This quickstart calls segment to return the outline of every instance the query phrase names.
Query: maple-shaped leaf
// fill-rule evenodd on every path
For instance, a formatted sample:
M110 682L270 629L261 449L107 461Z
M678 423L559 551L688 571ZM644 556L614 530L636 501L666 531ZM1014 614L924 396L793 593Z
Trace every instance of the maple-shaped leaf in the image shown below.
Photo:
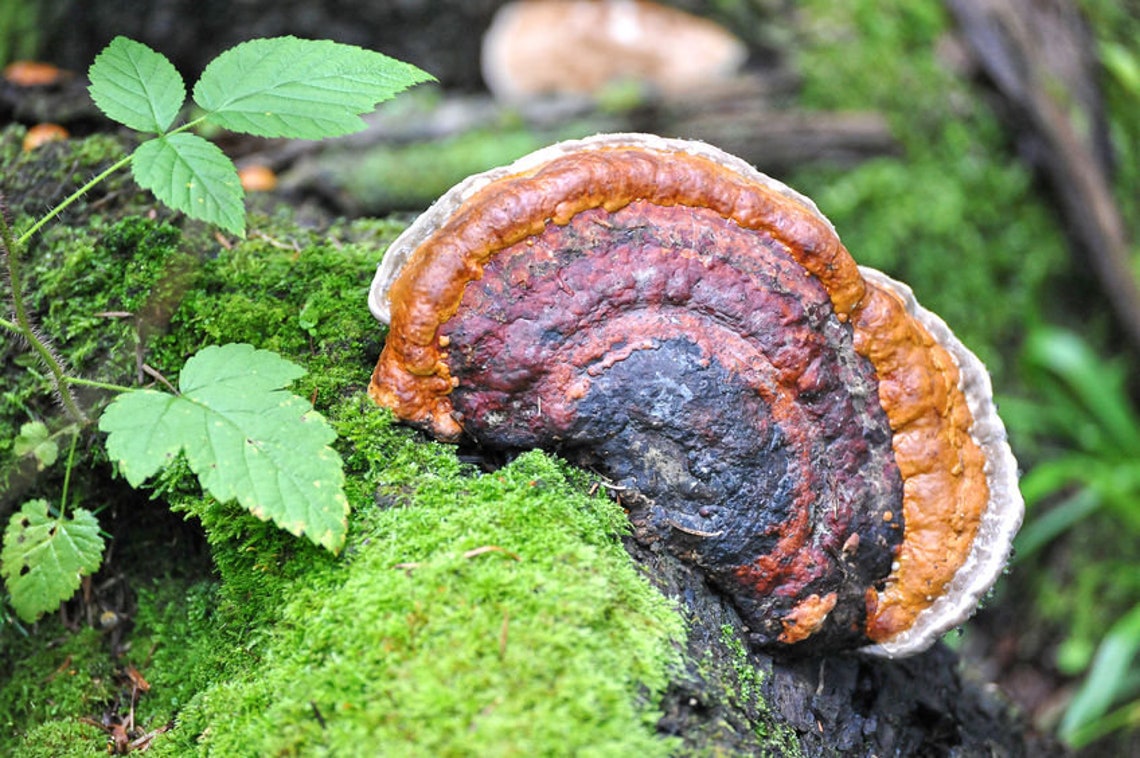
M331 444L337 435L307 401L282 389L304 373L303 369L272 352L241 344L207 347L187 361L180 376L178 396L153 390L136 390L119 395L104 412L98 426L108 434L106 449L130 484L136 487L182 453L204 489L220 501L236 500L255 515L337 553L344 544L349 506L343 490L343 463Z
M99 569L104 544L99 532L99 525L93 514L82 508L74 508L70 517L54 517L49 514L47 501L37 499L28 502L11 518L5 531L0 559L0 570L10 596L10 601L20 618L29 623L39 618L43 613L54 610L79 588L82 577Z

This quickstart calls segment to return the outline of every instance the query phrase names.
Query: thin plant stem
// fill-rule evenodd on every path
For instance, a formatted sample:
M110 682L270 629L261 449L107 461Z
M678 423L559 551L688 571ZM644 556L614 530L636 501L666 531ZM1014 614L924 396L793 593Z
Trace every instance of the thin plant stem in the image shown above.
M65 515L71 474L74 464L75 452L80 431L77 427L73 432L66 465L60 500L59 511L61 519Z
M3 245L11 292L11 299L18 332L25 338L47 368L51 376L59 398L71 416L84 425L90 421L78 404L67 385L69 375L62 362L51 347L49 342L36 331L32 325L24 303L18 251L23 243L24 237L14 241L12 232L4 213L0 211L0 241Z
M69 385L75 385L89 387L123 393L134 391L136 388L73 376L69 376L66 380Z
M128 165L133 157L133 152L97 175L69 196L47 214L36 222L18 238L17 243L22 245L46 224L57 216L64 210L80 198L95 186L103 181L112 174Z

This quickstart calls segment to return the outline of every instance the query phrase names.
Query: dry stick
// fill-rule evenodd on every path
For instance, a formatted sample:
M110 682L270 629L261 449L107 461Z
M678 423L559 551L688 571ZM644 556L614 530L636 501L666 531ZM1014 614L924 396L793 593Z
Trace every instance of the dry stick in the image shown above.
M1069 117L1048 86L1053 78L1042 52L1047 48L1028 27L1021 8L1015 3L988 3L980 5L964 0L951 0L949 5L997 87L1017 107L1050 150L1046 165L1065 218L1077 242L1086 252L1117 317L1134 345L1140 346L1140 293L1131 262L1128 234L1105 172L1088 142L1080 138ZM984 44L1005 46L999 51L982 49Z

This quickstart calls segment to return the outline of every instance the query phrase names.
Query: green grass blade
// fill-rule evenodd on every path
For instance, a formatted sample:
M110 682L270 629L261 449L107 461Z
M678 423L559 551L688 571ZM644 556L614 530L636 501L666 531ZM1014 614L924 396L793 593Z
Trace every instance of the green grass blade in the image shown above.
M1113 623L1098 648L1088 675L1067 709L1059 729L1060 737L1071 745L1078 747L1088 739L1088 733L1095 731L1096 722L1106 714L1113 703L1122 693L1122 685L1126 680L1140 646L1140 604Z
M1058 329L1037 329L1030 335L1025 348L1026 356L1030 363L1052 372L1064 385L1073 398L1109 437L1110 443L1121 456L1140 455L1140 421L1122 386L1122 378L1119 371L1105 365L1105 361L1093 353L1086 343L1074 334Z
M1046 512L1034 515L1022 528L1014 541L1013 558L1014 563L1025 560L1075 525L1081 522L1099 509L1103 502L1099 493L1089 488L1083 488Z

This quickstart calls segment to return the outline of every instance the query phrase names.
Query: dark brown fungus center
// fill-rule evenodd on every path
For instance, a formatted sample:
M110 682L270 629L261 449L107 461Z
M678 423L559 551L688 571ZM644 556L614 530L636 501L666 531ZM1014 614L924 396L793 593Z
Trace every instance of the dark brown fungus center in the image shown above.
M640 539L659 543L696 566L733 601L760 644L808 649L861 647L887 656L913 653L965 618L1001 568L1020 515L1014 464L993 410L985 371L937 319L915 305L906 288L868 270L859 271L811 202L709 146L638 135L612 135L557 146L456 187L394 246L371 297L375 311L391 318L392 331L369 388L374 398L413 422L450 439L461 432L489 449L544 448L602 472L620 486Z
M626 502L641 529L708 571L715 582L745 602L743 610L764 642L774 643L788 637L782 621L803 596L847 598L817 632L817 640L863 642L866 586L886 576L902 534L901 519L885 521L882 513L901 498L901 480L890 452L890 425L877 403L869 411L864 398L876 396L872 365L854 352L850 331L836 320L826 293L774 242L702 209L656 206L638 202L617 211L589 210L497 253L465 292L458 312L441 327L456 388L450 398L465 432L489 448L556 450L569 459L595 468L640 496ZM842 545L856 532L862 549L845 556Z

